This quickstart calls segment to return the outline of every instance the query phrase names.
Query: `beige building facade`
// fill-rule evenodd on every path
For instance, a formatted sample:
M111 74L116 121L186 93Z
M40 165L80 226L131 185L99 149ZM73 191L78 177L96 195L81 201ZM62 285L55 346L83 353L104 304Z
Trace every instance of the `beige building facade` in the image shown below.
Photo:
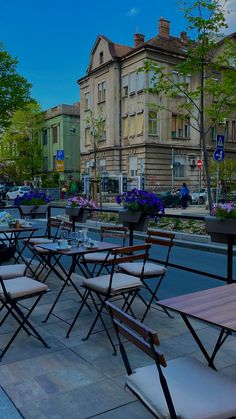
M121 192L134 186L159 191L179 187L183 182L187 182L192 190L204 184L204 178L202 170L197 167L197 162L202 159L200 146L199 133L193 129L194 122L183 120L178 112L174 110L173 98L168 109L172 111L158 110L152 104L160 105L168 100L161 94L155 97L145 90L153 84L152 73L136 72L148 58L164 66L171 72L175 65L186 58L187 45L188 41L186 32L182 32L179 37L170 36L170 23L161 17L158 24L158 34L151 39L145 42L144 35L134 34L134 47L129 47L113 43L104 36L99 35L91 52L88 70L86 75L78 81L80 88L80 135L81 173L93 178L95 166L96 173L109 179L109 186L106 182L106 191ZM236 150L235 120L228 122L228 138L225 146L231 156L235 156ZM194 89L198 81L196 77L182 76L176 72L175 76L177 81L183 81L189 85L189 89ZM103 118L104 128L103 133L96 133L93 125L88 117L92 114L95 119ZM211 139L214 135L209 132L209 155L212 155L215 145L215 137Z

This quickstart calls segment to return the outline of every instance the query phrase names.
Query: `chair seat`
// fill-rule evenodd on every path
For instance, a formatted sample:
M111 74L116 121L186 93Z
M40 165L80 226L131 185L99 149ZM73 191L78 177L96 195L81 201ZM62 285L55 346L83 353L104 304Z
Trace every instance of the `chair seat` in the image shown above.
M113 276L112 280L111 293L115 293L122 290L122 289L131 288L138 288L142 286L143 285L142 283L137 277L125 274L119 273L115 273ZM109 273L108 275L104 275L97 277L90 278L84 279L82 284L86 287L92 290L97 291L102 293L106 293L108 290L109 285L111 277Z
M37 237L33 238L33 237L28 240L27 238L26 238L23 240L32 245L43 244L53 243L53 240L51 239L46 238L42 237L43 238Z
M17 264L13 265L6 265L0 266L0 276L1 276L3 280L24 276L26 268L26 265L24 264Z
M131 275L137 276L141 276L143 264L139 262L134 262L130 263L129 262L125 263L118 264L118 268L122 270ZM149 262L146 262L144 269L144 277L152 277L161 275L167 270L164 266Z
M108 261L114 258L114 256L113 255L109 255L107 258L107 253L103 252L96 252L94 253L85 254L84 256L84 260L87 262L96 262L100 263L104 262L105 258Z
M179 358L168 362L168 366L163 371L166 378L177 416L182 419L225 419L235 416L236 412L236 384L232 382L225 376L219 372L217 372L194 359L188 358ZM156 365L150 365L135 370L128 378L126 384L146 404L155 415L162 419L171 419L164 396L161 388Z
M45 249L44 249L41 247L35 245L34 248L34 250L38 252L39 253L45 253L43 254L48 253L49 253L49 250Z
M25 276L21 276L23 277L13 278L15 279L9 279L5 281L4 282L5 287L8 294L11 299L15 299L19 298L36 294L41 292L45 292L48 290L48 286L40 282ZM1 285L0 287L0 299L4 302L5 298Z

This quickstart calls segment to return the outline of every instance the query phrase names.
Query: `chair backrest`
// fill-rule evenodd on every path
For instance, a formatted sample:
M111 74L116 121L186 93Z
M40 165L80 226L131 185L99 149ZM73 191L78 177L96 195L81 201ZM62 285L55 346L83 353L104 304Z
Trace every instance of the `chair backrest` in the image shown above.
M72 229L73 224L71 224L73 223L68 221L64 221L61 223L60 230L61 231L68 231L70 233Z
M164 355L157 350L156 346L160 345L157 332L142 323L136 319L129 315L109 301L106 302L106 303L112 318L119 343L120 350L125 367L128 375L132 375L132 371L127 353L121 339L122 336L129 341L154 360L157 367L157 371L162 389L167 403L171 419L177 419L177 417L166 380L161 367L167 367L167 364Z
M165 260L160 261L160 260L153 259L151 260L161 262L167 267L170 255L171 248L173 247L174 243L175 234L170 232L165 232L153 230L148 230L147 233L148 237L145 239L146 243L151 243L152 245L163 246L167 248L166 256Z
M58 238L58 235L61 224L61 220L51 217L48 220L47 224L47 228L45 234L48 238L54 238L54 239ZM52 229L55 229L53 233L52 235Z
M116 226L101 226L100 231L100 237L102 242L104 238L117 238L122 246L124 246L126 241L129 237L129 231L128 227Z

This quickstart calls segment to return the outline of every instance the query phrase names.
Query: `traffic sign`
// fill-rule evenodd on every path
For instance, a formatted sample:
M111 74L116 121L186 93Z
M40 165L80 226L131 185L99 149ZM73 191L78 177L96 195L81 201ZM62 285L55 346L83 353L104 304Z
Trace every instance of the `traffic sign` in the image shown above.
M64 150L57 150L57 160L64 160Z
M201 169L203 165L203 161L200 159L198 159L197 162L197 166L200 170Z
M225 153L223 148L217 148L214 150L213 157L215 161L223 161L225 156Z
M64 172L64 160L56 160L56 172Z
M216 142L216 147L219 148L224 148L224 143L225 139L224 135L217 135Z

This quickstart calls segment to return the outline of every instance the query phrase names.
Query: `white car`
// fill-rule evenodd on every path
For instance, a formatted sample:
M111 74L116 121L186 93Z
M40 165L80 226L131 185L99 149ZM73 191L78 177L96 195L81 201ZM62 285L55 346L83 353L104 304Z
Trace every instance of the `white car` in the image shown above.
M28 186L14 186L7 192L6 196L7 200L13 200L18 196L22 197L25 194L31 190L32 189Z
M197 191L191 192L192 202L194 204L204 204L207 200L207 189L203 188L199 191Z

